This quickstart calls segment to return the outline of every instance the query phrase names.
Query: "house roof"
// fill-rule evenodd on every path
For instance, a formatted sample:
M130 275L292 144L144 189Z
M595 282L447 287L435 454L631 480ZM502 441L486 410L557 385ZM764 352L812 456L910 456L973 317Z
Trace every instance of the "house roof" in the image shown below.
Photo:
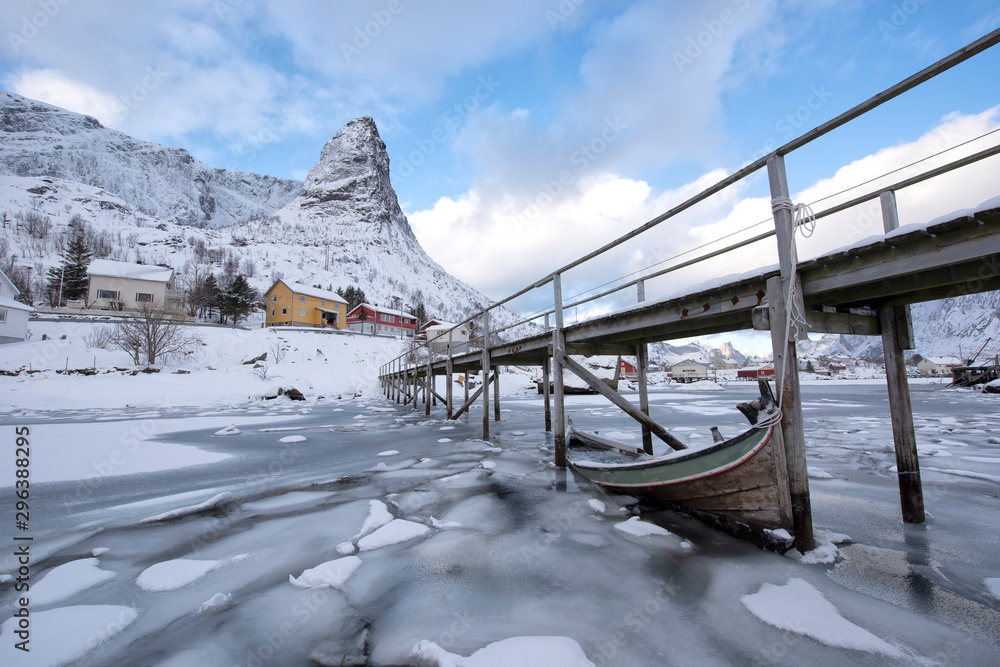
M2 270L0 270L0 280L7 285L14 296L20 295L20 290Z
M334 292L302 284L282 280L276 281L275 285L279 282L283 284L295 294L302 294L322 299L333 300L346 305L348 302L342 297Z
M174 272L173 268L127 263L101 259L96 259L91 261L87 269L87 274L107 277L144 280L167 283L171 280Z
M12 298L4 296L0 296L0 307L31 312L36 311L33 307L16 301Z
M377 314L382 313L398 315L402 312L398 309L378 307L365 303L358 305L348 313L349 316L360 308L365 308L374 312ZM405 311L401 314L406 317L415 319L415 315Z
M695 364L701 366L708 366L708 364L692 359L686 359L675 363L670 367L674 367L689 364Z
M429 325L425 325L424 330L449 330L457 327L459 325L453 323L438 321L438 324Z

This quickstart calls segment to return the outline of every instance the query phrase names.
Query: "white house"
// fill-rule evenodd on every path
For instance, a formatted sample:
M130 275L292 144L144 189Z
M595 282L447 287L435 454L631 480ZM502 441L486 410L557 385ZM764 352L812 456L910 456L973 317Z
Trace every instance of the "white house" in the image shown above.
M426 334L427 345L433 353L447 353L449 341L449 331L451 331L450 337L452 353L457 355L468 351L469 331L467 326L456 327L457 325L448 322L433 320L429 324L422 328L421 332Z
M927 357L918 362L917 369L922 373L926 375L939 376L951 376L951 368L963 365L960 359L952 357Z
M27 339L27 329L29 314L34 311L32 307L14 300L20 291L4 272L0 271L0 343L7 343L23 341Z
M180 310L183 306L181 294L174 289L174 270L168 267L143 265L100 259L91 262L87 270L89 281L87 302L94 308L103 309L134 309L150 304L169 310Z
M708 379L708 365L691 359L686 359L671 366L671 373L674 380L683 382Z

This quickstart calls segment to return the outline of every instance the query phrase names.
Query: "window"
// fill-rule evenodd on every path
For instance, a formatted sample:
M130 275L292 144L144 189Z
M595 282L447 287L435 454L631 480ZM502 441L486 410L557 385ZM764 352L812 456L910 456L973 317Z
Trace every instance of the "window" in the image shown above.
M299 317L306 317L306 308L300 308L299 307L298 312Z
M0 309L0 323L4 323L6 320L6 316L7 312L6 309Z
M305 303L306 301L306 295L299 295L299 302L301 303Z
M151 303L153 300L153 295L148 293L136 293L136 303Z
M271 310L271 317L274 317L275 315L275 310L273 307Z
M119 293L118 291L101 289L97 293L97 298L99 299L118 300Z
M276 303L277 299L277 294L273 294L275 295L272 295L272 303Z
M383 322L394 323L394 315L386 313L379 313L379 320Z
M287 308L282 308L282 316L287 315Z

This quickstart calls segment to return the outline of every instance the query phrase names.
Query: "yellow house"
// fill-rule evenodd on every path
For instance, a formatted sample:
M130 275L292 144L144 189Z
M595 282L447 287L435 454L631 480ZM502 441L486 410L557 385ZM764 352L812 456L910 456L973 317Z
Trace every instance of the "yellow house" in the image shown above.
M278 279L266 294L266 326L302 326L346 328L347 302L336 293L309 286Z

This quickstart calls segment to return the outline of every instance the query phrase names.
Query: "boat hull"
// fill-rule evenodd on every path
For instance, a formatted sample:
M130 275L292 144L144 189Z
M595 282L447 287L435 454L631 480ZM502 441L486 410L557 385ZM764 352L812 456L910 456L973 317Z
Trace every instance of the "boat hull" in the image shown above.
M783 474L784 460L775 447L774 426L753 428L738 436L703 450L656 458L640 458L621 452L602 457L588 457L595 449L607 445L596 438L588 438L586 432L574 431L570 433L570 464L581 474L602 487L683 509L711 523L755 542L774 541L765 530L791 529L790 498L786 478Z

